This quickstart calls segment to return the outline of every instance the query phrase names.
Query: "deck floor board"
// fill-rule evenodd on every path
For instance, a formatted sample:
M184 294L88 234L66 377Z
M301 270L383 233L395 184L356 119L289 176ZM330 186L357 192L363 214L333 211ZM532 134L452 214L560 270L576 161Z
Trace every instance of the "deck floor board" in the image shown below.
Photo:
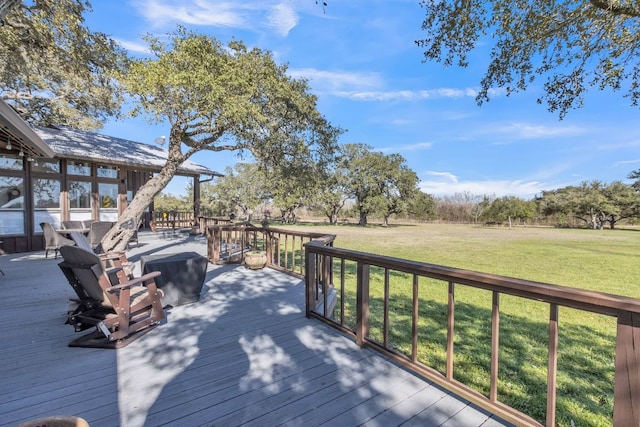
M26 420L51 415L75 415L85 418L91 426L264 426L268 425L305 426L393 426L397 425L490 426L508 425L425 380L412 374L371 350L358 348L352 340L320 322L304 317L304 286L300 280L270 269L255 271L236 266L210 266L200 302L167 309L167 319L150 333L119 350L69 348L67 343L80 335L64 323L68 300L74 293L57 266L61 259L44 259L44 252L3 256L0 261L5 276L0 276L0 320L3 324L0 373L0 426L13 426ZM134 262L143 254L195 251L206 254L206 247L202 239L174 236L140 234L140 244L128 252Z

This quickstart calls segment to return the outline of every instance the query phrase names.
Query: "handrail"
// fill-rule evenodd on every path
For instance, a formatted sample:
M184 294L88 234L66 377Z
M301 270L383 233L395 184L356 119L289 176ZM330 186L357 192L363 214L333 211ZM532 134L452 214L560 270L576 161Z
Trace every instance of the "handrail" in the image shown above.
M472 271L333 247L335 236L284 229L256 227L247 222L211 226L206 229L209 246L209 260L215 263L222 263L219 247L226 234L249 248L259 247L267 252L268 266L305 279L305 294L306 316L321 320L353 337L358 345L372 348L411 370L517 425L530 426L542 426L540 422L500 401L498 397L500 333L500 295L515 296L549 304L549 323L546 426L554 426L556 421L556 381L559 343L558 322L559 307L568 307L617 318L613 418L613 425L617 427L638 427L640 423L640 300L627 297ZM488 397L454 378L455 285L462 285L492 292L490 387ZM445 374L418 361L418 326L419 276L442 281L448 285L446 365ZM390 270L413 276L413 288L411 352L408 356L391 347L388 341L389 331L388 319ZM369 291L371 266L385 270L385 283L383 341L379 342L369 336ZM356 323L354 328L346 326L343 321L345 308L345 260L356 264ZM241 255L231 262L242 262ZM303 261L300 266L296 262L300 257ZM340 273L334 282L335 270Z
M242 222L222 223L210 225L205 228L208 244L208 258L213 264L243 263L243 253L250 250L260 250L267 253L267 265L272 268L301 278L304 277L305 244L315 239L321 239L325 234L269 227L256 226L248 222Z
M546 426L554 426L556 422L556 382L558 355L558 308L562 306L617 317L613 422L613 426L634 427L640 426L640 300L627 297L471 271L327 246L322 239L306 244L306 316L320 319L353 337L358 345L371 347L401 364L480 406L518 425L541 426L540 422L498 400L498 390L500 294L512 295L549 304L549 329ZM453 378L454 359L455 303L455 284L474 287L492 292L490 388L488 397ZM444 374L418 361L418 308L419 294L418 277L427 277L448 283L446 369ZM390 270L413 275L413 294L411 352L409 357L388 345L389 274ZM383 339L380 343L369 336L369 286L371 266L384 269L385 294L384 299ZM343 322L344 304L344 261L356 262L356 328L347 327ZM340 312L339 319L335 321L328 295L332 293L339 301L335 309ZM333 284L334 264L339 264L339 284ZM340 289L333 290L334 285Z

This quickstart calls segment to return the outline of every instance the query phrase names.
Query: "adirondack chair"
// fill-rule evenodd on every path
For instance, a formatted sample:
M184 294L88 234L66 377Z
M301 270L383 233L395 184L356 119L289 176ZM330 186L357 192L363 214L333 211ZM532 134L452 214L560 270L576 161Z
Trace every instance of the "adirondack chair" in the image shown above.
M150 273L131 280L123 280L116 285L112 285L109 274L96 254L75 246L65 246L59 250L64 260L59 266L78 296L80 302L78 308L69 315L68 322L73 325L77 332L95 326L95 331L69 342L69 347L121 348L154 328L165 317L161 301L162 291L157 288L154 280L160 273Z

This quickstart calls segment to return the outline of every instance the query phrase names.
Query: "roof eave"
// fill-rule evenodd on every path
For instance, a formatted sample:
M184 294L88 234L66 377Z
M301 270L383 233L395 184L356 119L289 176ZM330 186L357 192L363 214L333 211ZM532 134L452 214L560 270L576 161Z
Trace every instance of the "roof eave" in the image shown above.
M50 158L54 157L54 152L28 125L6 102L0 100L0 131L7 134L11 139L12 144L14 143L25 151L30 155L38 157L45 157Z

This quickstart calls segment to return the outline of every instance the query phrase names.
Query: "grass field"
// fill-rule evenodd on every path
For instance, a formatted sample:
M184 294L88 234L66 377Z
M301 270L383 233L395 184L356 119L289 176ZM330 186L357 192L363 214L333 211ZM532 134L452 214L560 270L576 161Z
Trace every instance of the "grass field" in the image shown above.
M633 297L640 297L640 262L640 232L635 230L588 230L568 229L426 224L384 227L328 226L299 226L295 228L338 235L334 246L418 261ZM561 307L558 388L558 425L610 426L612 422L614 354L615 350L615 319ZM501 304L500 400L543 422L545 415L549 305L515 297L502 297ZM488 395L489 375L491 293L460 286L456 290L456 340L455 377ZM420 328L430 332L420 336L420 360L440 371L444 372L446 333L446 289L441 285L421 279L420 287L430 289L428 295L421 298ZM392 340L399 350L406 352L410 342L410 277L393 281L395 299L392 303ZM372 320L381 311L381 279L374 279L371 290ZM380 324L372 321L371 336L380 335Z

